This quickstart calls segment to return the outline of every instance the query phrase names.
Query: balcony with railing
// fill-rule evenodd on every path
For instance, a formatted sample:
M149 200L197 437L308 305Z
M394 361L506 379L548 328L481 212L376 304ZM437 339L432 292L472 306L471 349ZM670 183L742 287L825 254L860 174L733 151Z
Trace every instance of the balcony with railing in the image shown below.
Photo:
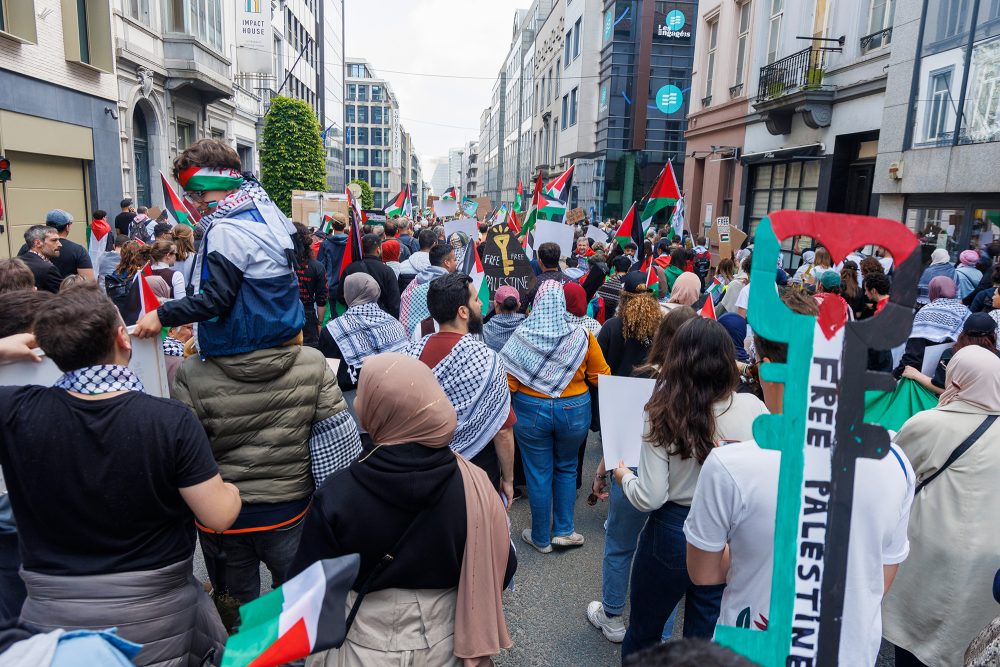
M889 45L891 41L893 29L891 26L860 38L860 46L862 53L866 54Z
M805 124L815 129L829 126L832 116L833 88L824 84L824 74L826 66L826 53L832 49L811 46L761 68L757 94L754 107L762 116L771 134L788 134L791 130L791 122L795 113L801 113Z

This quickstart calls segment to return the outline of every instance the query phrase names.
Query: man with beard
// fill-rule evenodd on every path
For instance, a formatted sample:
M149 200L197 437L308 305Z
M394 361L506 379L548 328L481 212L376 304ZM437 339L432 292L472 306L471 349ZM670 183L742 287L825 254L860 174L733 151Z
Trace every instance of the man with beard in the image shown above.
M509 499L513 498L514 424L516 419L510 405L510 393L504 368L497 354L476 337L483 329L482 303L468 274L457 272L447 274L431 281L427 293L428 310L439 327L439 332L423 337L406 351L430 367L455 409L458 420L451 448L468 460L486 471L492 483Z

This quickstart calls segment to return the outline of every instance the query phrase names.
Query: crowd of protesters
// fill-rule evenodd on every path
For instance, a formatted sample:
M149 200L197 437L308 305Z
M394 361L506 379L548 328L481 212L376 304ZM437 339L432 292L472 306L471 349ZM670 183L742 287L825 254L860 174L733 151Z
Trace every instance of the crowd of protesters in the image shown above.
M349 224L338 214L327 235L290 223L224 142L203 139L181 152L172 171L201 218L196 229L165 223L124 199L95 266L86 249L66 239L73 217L58 209L27 231L19 258L0 261L0 361L37 360L30 348L39 346L63 374L53 386L0 386L0 617L15 635L0 634L0 662L28 638L61 629L100 632L117 626L121 649L138 665L217 664L243 604L261 596L261 564L277 587L318 560L359 553L361 570L345 603L358 609L343 646L318 658L325 665L483 664L513 644L502 605L519 563L506 510L523 496L532 516L519 541L547 557L594 542L602 574L595 600L578 612L620 648L624 664L669 664L667 654L707 666L750 663L709 643L718 624L766 629L770 603L779 455L754 442L754 418L783 411L783 387L758 369L786 362L786 348L753 332L750 276L755 260L753 242L713 264L706 239L652 232L643 244L599 243L579 233L568 258L551 242L536 248L534 288L525 293L504 285L484 305L472 277L458 270L479 247L467 237L401 219L363 228L359 258L347 264ZM939 402L911 417L893 438L891 456L858 464L846 586L839 664L874 665L884 636L894 647L896 665L954 666L996 647L988 638L1000 612L994 580L1000 569L1000 531L995 530L1000 404L1000 264L985 252L935 249L920 279L912 333L900 350L870 352L867 367L919 385ZM774 268L774 286L754 283L754 291L774 288L790 311L815 316L832 300L850 322L875 317L889 301L894 273L892 258L879 248L860 249L838 263L824 247L813 247ZM591 477L582 455L600 427L598 388L600 375L653 379L637 467L602 459ZM129 364L134 336L161 341L172 398L150 397ZM577 532L574 516L580 487L591 503L608 502L604 535ZM127 304L138 272L161 301L157 309L134 312ZM193 578L196 548L203 554L209 581ZM683 644L662 645L682 622Z

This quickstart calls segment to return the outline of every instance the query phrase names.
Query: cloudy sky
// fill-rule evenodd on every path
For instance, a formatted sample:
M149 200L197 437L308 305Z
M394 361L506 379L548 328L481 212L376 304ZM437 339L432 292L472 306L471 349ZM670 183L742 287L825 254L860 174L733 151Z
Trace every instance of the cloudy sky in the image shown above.
M415 149L422 162L425 180L430 180L429 160L446 156L449 148L458 147L470 140L478 140L480 114L490 101L493 84L509 48L515 9L528 7L531 0L345 0L345 56L367 58L379 75L388 80L398 99L402 123L412 136ZM485 78L453 79L403 74L399 72Z

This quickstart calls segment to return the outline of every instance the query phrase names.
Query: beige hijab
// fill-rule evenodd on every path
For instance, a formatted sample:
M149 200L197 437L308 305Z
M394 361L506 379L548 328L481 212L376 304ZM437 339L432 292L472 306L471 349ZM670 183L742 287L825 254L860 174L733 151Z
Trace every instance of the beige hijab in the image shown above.
M954 401L962 401L980 408L986 413L1000 414L1000 360L995 353L980 346L967 346L958 351L947 365L945 384L946 388L939 400L939 407L944 406Z
M503 612L502 593L510 542L507 520L497 492L491 485L485 472L456 454L456 459L463 482L467 520L467 534L457 595L454 641L454 654L468 667L489 665L491 656L512 645ZM429 447L444 447L450 443L456 426L455 411L430 369L416 358L396 353L385 353L369 357L364 362L354 406L362 426L379 446L416 442Z
M698 300L701 292L701 282L696 274L689 272L685 272L676 278L668 302L691 306Z

